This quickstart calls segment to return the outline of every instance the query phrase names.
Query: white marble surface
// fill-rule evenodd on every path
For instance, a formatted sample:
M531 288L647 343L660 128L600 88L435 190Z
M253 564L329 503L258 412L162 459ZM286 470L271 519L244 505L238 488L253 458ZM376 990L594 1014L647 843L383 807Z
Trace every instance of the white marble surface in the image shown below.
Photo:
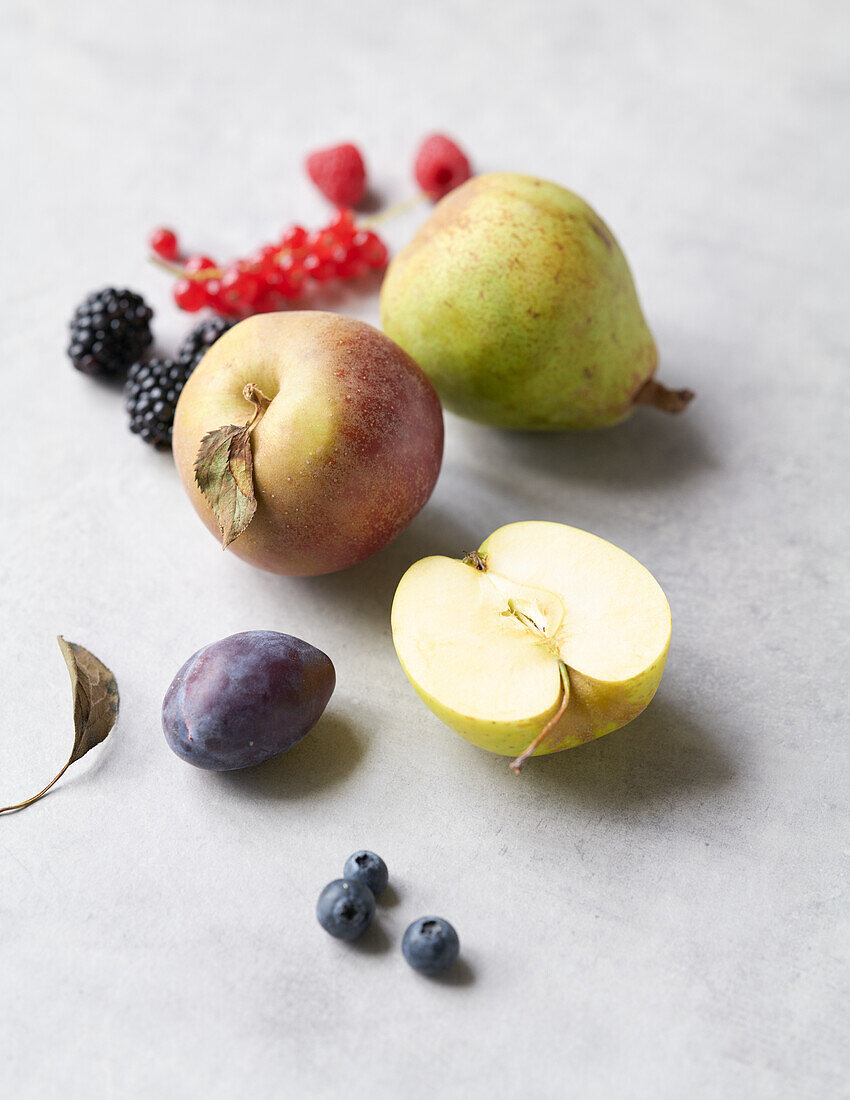
M53 634L87 644L117 672L122 716L109 743L73 769L43 803L0 821L0 1092L22 1098L144 1097L603 1098L832 1098L847 1095L846 851L847 487L848 9L840 3L483 3L82 2L1 0L0 55L3 107L1 356L4 405L0 782L4 799L25 795L52 773L70 741L68 686ZM432 502L394 546L353 572L306 582L268 577L221 553L187 506L170 464L127 433L119 394L73 373L64 357L65 321L81 295L111 280L138 288L153 300L165 350L185 325L168 301L168 283L144 261L145 232L159 221L175 222L188 242L229 254L255 243L295 216L314 223L326 209L298 167L306 149L349 136L363 144L376 185L389 202L408 195L408 158L419 136L435 126L460 135L480 169L514 168L558 179L588 197L612 225L631 260L670 383L693 386L700 396L681 420L646 412L605 435L543 438L503 435L448 417L445 467ZM668 592L676 623L669 666L656 703L626 731L528 768L522 779L445 730L416 699L393 656L387 613L397 578L419 555L468 549L502 522L533 517L565 521L609 537L649 566ZM175 669L201 643L253 626L293 631L326 649L338 667L338 689L316 734L277 765L232 777L198 773L172 757L159 730L159 701ZM316 894L361 844L386 856L397 896L364 946L349 948L322 934L312 916ZM457 924L466 962L454 983L428 983L409 972L397 949L406 922L434 909ZM369 320L378 316L374 294L337 303ZM386 229L394 247L411 234L421 210Z

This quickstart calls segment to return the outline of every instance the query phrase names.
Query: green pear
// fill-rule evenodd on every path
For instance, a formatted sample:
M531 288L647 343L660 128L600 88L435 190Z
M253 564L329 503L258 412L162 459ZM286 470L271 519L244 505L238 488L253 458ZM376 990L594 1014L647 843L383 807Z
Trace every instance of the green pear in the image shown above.
M554 183L519 174L499 173L475 177L445 197L412 241L390 264L381 292L382 327L429 375L446 407L461 415L496 427L545 430L597 428L625 420L639 404L651 405L669 412L681 411L694 395L688 390L670 391L653 378L658 359L656 347L643 315L626 260L609 228L580 197Z

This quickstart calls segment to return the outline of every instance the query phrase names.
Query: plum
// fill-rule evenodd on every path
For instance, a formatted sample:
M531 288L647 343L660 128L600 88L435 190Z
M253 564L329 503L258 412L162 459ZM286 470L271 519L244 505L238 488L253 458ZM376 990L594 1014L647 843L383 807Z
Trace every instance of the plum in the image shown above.
M302 740L320 718L335 687L335 669L329 657L319 649L293 636L271 631L248 631L224 638L202 648L186 661L171 683L163 701L162 722L166 740L173 751L184 760L200 768L222 771L254 766L280 754Z

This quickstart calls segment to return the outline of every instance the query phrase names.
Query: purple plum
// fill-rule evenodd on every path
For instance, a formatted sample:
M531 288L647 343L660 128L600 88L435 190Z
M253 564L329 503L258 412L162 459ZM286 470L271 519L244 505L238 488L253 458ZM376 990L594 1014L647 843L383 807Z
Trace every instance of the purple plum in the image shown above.
M254 766L280 754L302 740L320 718L335 688L335 669L328 655L296 637L271 631L249 631L224 638L202 648L185 662L168 688L163 702L162 722L166 740L173 751L184 760L200 768L222 771Z

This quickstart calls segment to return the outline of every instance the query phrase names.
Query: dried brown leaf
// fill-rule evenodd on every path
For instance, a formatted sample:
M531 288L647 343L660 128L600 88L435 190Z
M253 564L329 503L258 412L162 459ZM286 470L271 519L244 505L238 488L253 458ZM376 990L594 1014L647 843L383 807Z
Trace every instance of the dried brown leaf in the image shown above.
M223 550L247 528L256 510L257 504L253 487L253 465L249 427L230 425L211 431L202 439L196 459L195 474L198 485L214 511L222 536Z
M243 533L252 520L257 508L253 477L253 459L250 438L251 432L269 404L269 400L252 382L243 389L243 397L254 405L254 413L244 426L228 425L213 430L203 437L196 456L195 471L196 482L212 508L221 531L223 550Z
M25 807L40 799L57 781L72 763L80 759L91 749L105 740L115 723L119 708L119 694L115 678L108 668L86 649L59 636L58 642L70 674L74 704L74 725L75 731L73 747L68 761L50 783L35 795L19 803L0 808L0 813Z

